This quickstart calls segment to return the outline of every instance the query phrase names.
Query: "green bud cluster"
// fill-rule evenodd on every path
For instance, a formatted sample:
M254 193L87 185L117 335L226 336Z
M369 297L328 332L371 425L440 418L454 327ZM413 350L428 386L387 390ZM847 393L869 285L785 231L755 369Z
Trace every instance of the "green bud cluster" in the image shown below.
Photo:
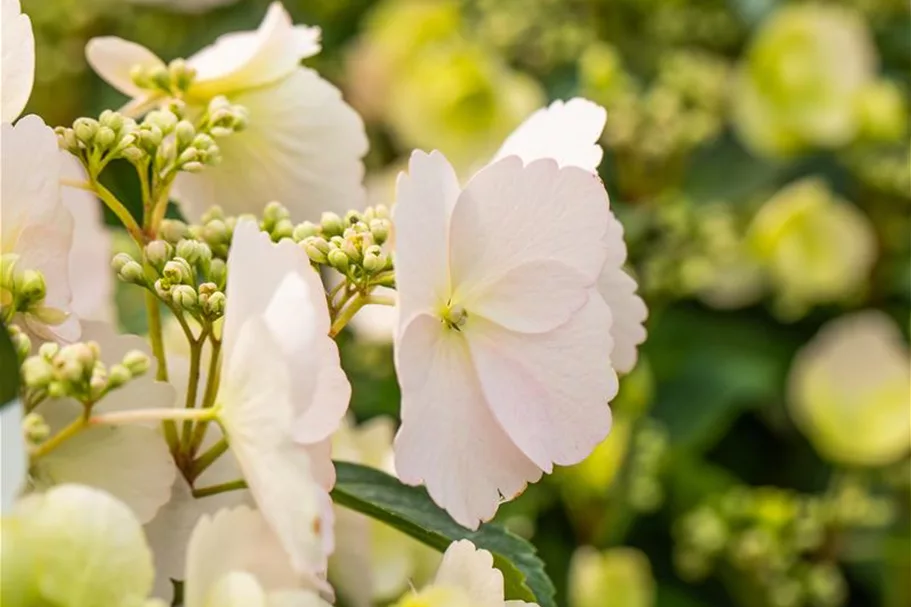
M97 171L112 159L123 158L131 159L135 154L134 150L138 135L138 127L136 121L115 111L105 110L97 119L82 117L75 120L71 127L59 127L55 129L60 147L83 161L87 167L97 167Z
M102 362L100 349L97 343L89 341L65 345L49 342L42 345L37 354L26 358L22 363L21 372L25 390L25 400L27 408L31 408L46 398L74 398L89 407L111 391L124 385L135 377L145 374L150 369L150 358L139 350L128 351L120 362L109 366Z
M823 606L834 607L844 604L846 597L845 582L829 551L835 529L884 527L890 523L894 514L891 502L871 495L858 484L849 480L824 496L806 495L774 487L737 487L698 506L676 521L674 528L675 548L674 560L677 571L685 580L696 581L707 577L719 561L727 563L765 594L765 604L781 607Z
M203 128L197 129L193 122L185 118L185 109L181 102L173 102L169 106L147 113L139 127L135 158L130 159L137 163L148 157L153 159L153 171L164 178L178 171L197 172L208 166L216 165L221 159L220 151L212 136Z
M216 96L209 103L201 122L200 131L208 133L214 137L222 137L245 129L249 122L249 114L246 108L242 106L231 104L225 96Z
M376 285L389 286L393 284L393 257L382 248L391 235L391 223L388 208L379 204L362 212L350 211L343 217L331 212L324 213L319 224L304 222L293 228L292 237L305 251L313 264L330 266L360 288L365 288Z
M175 97L180 97L186 93L196 78L196 70L187 64L185 60L179 58L172 61L166 66L161 65L149 66L135 65L130 71L130 77L134 84L140 88L147 90L159 95Z
M627 501L634 510L641 512L653 512L660 507L664 499L664 494L659 478L662 463L668 447L667 430L659 422L649 419L637 430L629 453L627 466L628 482Z
M36 312L42 309L47 291L47 286L43 275L39 271L21 267L19 263L19 257L13 254L0 255L0 307L4 318L9 318L18 313Z
M32 345L31 340L25 332L16 324L10 324L8 327L8 334L15 350L20 364L30 355Z

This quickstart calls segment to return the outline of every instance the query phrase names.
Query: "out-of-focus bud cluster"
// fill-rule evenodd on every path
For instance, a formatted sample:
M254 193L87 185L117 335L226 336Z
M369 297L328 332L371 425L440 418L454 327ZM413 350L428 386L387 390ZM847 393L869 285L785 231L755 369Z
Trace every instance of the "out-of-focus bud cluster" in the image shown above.
M21 366L26 408L31 409L46 398L57 398L70 397L82 403L88 408L111 391L121 387L135 377L145 374L151 365L147 355L137 350L127 352L119 363L108 366L102 362L99 344L90 341L63 345L48 341L40 347L38 353L25 359Z
M20 364L30 355L32 345L31 340L25 332L23 332L19 326L15 324L10 324L7 328L9 336Z
M378 286L392 286L394 278L392 271L392 256L382 247L390 237L392 227L388 209L381 204L362 211L350 211L343 217L331 212L324 213L319 224L304 222L293 228L292 236L307 253L314 265L329 265L359 287Z
M172 61L166 66L161 65L149 66L135 65L130 71L131 80L138 87L160 95L179 98L186 92L195 79L196 75L195 69L188 65L184 59L179 58Z
M150 290L175 312L188 314L202 323L215 321L224 314L225 306L226 265L224 259L215 257L208 244L191 236L188 230L179 230L180 222L173 222L164 231L173 240L157 239L144 246L142 257L146 267L127 253L120 253L114 257L112 265L119 278L126 282L142 286Z
M765 604L780 607L820 606L833 607L843 605L847 597L846 583L835 561L838 541L837 534L849 528L878 528L889 524L893 516L892 501L872 495L856 483L848 481L826 496L804 495L773 487L735 487L718 498L707 501L677 520L674 529L676 543L674 558L676 570L684 579L695 581L706 578L720 562L731 566L765 594Z
M9 322L17 313L28 314L49 325L56 325L62 323L67 317L66 313L61 310L45 306L47 287L44 275L37 270L20 267L18 254L7 253L0 256L0 317Z
M616 172L626 198L644 197L660 190L669 183L656 183L656 178L673 179L679 177L679 162L700 145L717 137L724 125L730 66L725 58L703 51L675 51L662 56L655 77L648 85L638 81L626 71L616 50L605 43L597 43L588 47L579 60L580 87L584 95L604 105L610 117L605 128L604 141L617 155L617 161L624 167Z
M668 438L667 431L661 423L652 419L646 419L633 438L626 471L628 487L626 498L629 504L634 510L647 513L657 510L663 502L664 494L659 478L662 462L668 448Z

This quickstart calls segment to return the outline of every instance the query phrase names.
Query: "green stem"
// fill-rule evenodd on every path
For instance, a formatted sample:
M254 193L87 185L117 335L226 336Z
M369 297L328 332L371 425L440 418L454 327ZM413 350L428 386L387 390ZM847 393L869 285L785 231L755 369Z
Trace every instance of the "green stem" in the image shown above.
M149 339L150 339L154 356L157 362L156 379L160 381L168 381L168 372L166 356L163 339L161 314L157 296L152 292L148 290L145 293L145 301L148 320Z
M395 305L395 300L389 296L366 295L359 293L343 308L339 312L330 328L329 336L334 337L338 335L362 307L373 304L386 305Z
M198 489L194 488L192 493L195 498L200 498L210 496L229 491L240 490L247 488L247 483L242 479L238 480L202 488Z
M33 459L43 457L58 447L64 442L77 434L87 426L88 422L85 416L81 415L80 416L52 437L39 445L31 451L30 455Z
M193 461L191 468L191 478L195 480L223 454L228 450L228 444L226 439L222 438L214 445L200 456Z
M127 230L136 243L141 247L147 242L146 236L138 223L125 206L105 187L95 177L88 183L64 179L60 181L62 185L91 192L98 196L118 218Z
M198 340L190 339L190 365L188 381L186 390L185 409L192 409L196 407L198 391L202 351L209 328L204 328ZM188 453L191 445L191 434L193 430L193 422L187 419L183 424L181 435L181 446L184 453Z
M203 397L202 408L210 408L214 405L220 383L220 359L221 341L214 338L210 340L212 348L206 386ZM199 449L205 437L209 422L203 421L196 423L190 443L190 453L195 454Z

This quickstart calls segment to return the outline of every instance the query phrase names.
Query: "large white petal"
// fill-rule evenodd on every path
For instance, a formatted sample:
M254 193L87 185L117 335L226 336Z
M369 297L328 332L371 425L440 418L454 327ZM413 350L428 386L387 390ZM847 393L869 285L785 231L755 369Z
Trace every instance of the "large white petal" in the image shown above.
M538 466L549 473L553 464L572 465L584 459L607 435L611 426L611 414L607 403L617 392L618 380L610 365L612 342L610 334L611 319L610 310L593 290L586 305L565 324L549 332L531 335L510 331L482 319L472 319L463 332L468 343L477 376L492 413L511 440Z
M581 274L593 284L605 258L603 238L607 229L608 201L606 191L597 176L576 167L559 168L554 160L539 160L525 166L519 158L512 156L487 166L474 176L459 197L452 214L450 230L450 266L454 300L464 304L470 312L469 302L474 295L518 266L544 262L561 263Z
M228 33L218 38L212 45L201 50L188 59L188 64L197 70L196 80L189 90L191 96L203 99L244 89L249 89L273 83L291 74L299 65L302 59L317 54L320 50L320 31L318 27L294 26L291 18L280 2L272 2L258 30L254 31Z
M205 516L200 519L191 535L187 549L185 584L185 602L188 607L208 605L204 599L220 579L232 572L245 572L251 575L263 590L300 588L300 578L295 572L281 543L261 513L244 506L240 506L231 510L221 510L213 517Z
M174 194L186 216L195 222L212 205L219 204L228 214L259 213L269 201L279 201L287 207L295 221L317 220L323 211L344 212L362 207L364 200L362 157L366 154L368 144L361 118L342 98L339 90L312 70L299 68L287 77L271 85L239 93L231 100L249 109L250 121L246 130L218 140L223 162L197 174L181 173L176 180Z
M598 291L611 310L613 321L611 332L614 342L614 349L611 355L611 361L615 369L620 372L630 372L635 365L638 357L638 345L645 341L647 334L644 324L648 314L646 304L637 293L638 287L636 281L623 270L627 255L623 226L611 212L605 239L608 256L598 278L597 287Z
M39 490L63 483L81 484L104 490L124 502L133 510L140 522L146 522L152 519L160 507L169 500L176 470L166 443L156 430L141 426L121 426L117 427L95 427L82 431L36 462L32 469L34 487ZM81 414L81 406L74 402L48 402L38 410L53 429L60 430L64 421L71 421Z
M279 347L272 338L268 329L260 319L254 318L243 325L235 343L225 342L226 351L224 373L217 401L222 407L220 419L225 429L231 449L237 459L252 494L263 514L289 554L294 568L302 574L325 571L326 557L322 549L322 525L319 494L322 490L314 480L306 449L292 442L290 432L294 412L290 392L292 385Z
M22 425L23 408L21 403L17 400L0 408L0 449L2 453L0 460L0 474L2 478L0 485L0 511L5 512L10 508L21 490L27 474L28 461Z
M114 316L113 277L110 265L112 256L112 233L105 227L100 203L94 195L81 189L65 186L61 189L63 206L71 213L74 222L72 245L69 256L69 282L72 292L71 310L81 319L112 321ZM78 181L86 181L86 175L80 163L69 152L61 151L63 157L62 177Z
M598 143L606 122L607 114L604 108L584 98L573 98L568 101L556 100L551 105L535 112L518 127L505 141L492 161L511 155L519 156L526 164L542 158L552 158L561 166L575 166L594 173L602 159L603 151Z
M113 36L106 36L93 38L87 43L85 51L87 61L96 73L110 85L124 94L133 98L145 97L148 93L133 83L130 73L134 66L140 66L147 69L164 67L166 65L154 53L142 45Z
M462 525L476 529L480 522L493 518L502 497L513 500L528 483L539 480L542 471L518 450L493 417L479 386L466 344L457 332L446 329L436 317L420 314L406 324L396 349L396 365L402 390L402 425L395 439L395 465L401 480L409 484L425 483L431 497Z
M3 0L2 9L2 61L0 68L0 83L2 102L0 106L0 122L12 122L20 115L28 100L33 86L35 65L35 42L29 17L21 12L19 0Z
M396 243L395 258L400 321L406 321L417 311L433 312L444 300L449 290L449 279L447 241L449 217L461 191L454 169L440 152L425 153L421 151L414 151L411 156L408 171L399 174L396 187L396 203L393 211Z
M472 607L502 607L504 598L504 582L502 573L494 567L492 554L485 550L476 549L475 545L466 539L451 543L445 552L434 582L440 586L457 588L465 590L472 600Z

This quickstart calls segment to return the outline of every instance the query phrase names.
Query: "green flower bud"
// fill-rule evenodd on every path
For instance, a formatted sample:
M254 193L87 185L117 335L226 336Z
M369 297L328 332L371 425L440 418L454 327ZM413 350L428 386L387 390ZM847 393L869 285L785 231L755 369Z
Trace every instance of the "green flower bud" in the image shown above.
M157 66L150 69L147 73L152 85L164 91L170 91L170 74L166 68L161 66Z
M314 263L320 264L324 264L328 262L327 256L330 249L329 244L323 237L311 237L302 241L301 245L307 254Z
M138 133L138 141L140 146L148 153L153 153L161 143L163 139L163 134L161 129L157 126L149 124L149 125L144 124Z
M271 233L273 240L278 241L284 238L291 238L293 233L294 227L293 223L288 219L280 219L272 229Z
M60 345L55 342L46 342L40 346L38 352L40 356L46 360L50 361L56 356L60 349Z
M369 224L369 229L375 243L381 245L388 239L391 224L388 220L378 219L372 219Z
M111 265L115 272L119 273L127 263L133 262L134 260L129 254L125 253L118 253L113 257Z
M170 243L176 243L187 236L188 232L187 225L182 221L170 219L166 219L161 222L159 230L159 236L164 240Z
M120 154L123 158L132 163L137 163L143 160L147 156L144 150L138 147L131 145L122 150Z
M177 244L176 251L177 256L183 258L192 265L203 259L211 259L212 254L210 248L204 243L193 240L182 240Z
M10 338L16 351L18 360L21 362L28 358L31 351L31 339L15 324L8 326Z
M201 151L208 150L216 146L214 139L210 136L204 133L200 133L195 136L192 142L192 146Z
M149 370L151 363L150 357L143 352L138 350L131 350L124 355L121 364L129 370L132 376L139 376L144 374Z
M290 218L290 213L282 204L276 201L271 201L265 207L263 213L263 223L267 226L274 226L278 221Z
M75 155L78 155L80 151L80 145L73 129L64 127L56 127L55 132L58 136L58 146L62 149L66 150Z
M226 300L225 293L218 291L209 295L204 305L204 310L207 315L213 318L221 317L225 311Z
M76 120L73 125L73 129L77 138L83 145L87 146L91 145L93 141L99 126L96 120L83 117Z
M183 166L186 171L185 165L196 162L198 163L199 153L195 148L190 147L186 149L178 156L177 160L177 164Z
M181 284L188 285L193 282L193 269L186 259L180 257L176 257L165 264L161 272L163 277L171 284Z
M181 150L191 145L196 135L196 130L192 123L186 120L180 120L175 127L175 134L178 146Z
M332 249L327 256L328 263L334 268L343 274L347 272L349 265L349 259L347 255L339 249Z
M146 260L159 271L174 256L174 246L163 240L155 240L146 245L144 251Z
M345 221L347 224L352 226L358 223L363 222L363 215L359 212L355 210L351 210L346 213L345 217Z
M21 309L25 310L34 305L43 301L46 296L46 284L43 276L39 271L29 269L24 271L16 277L15 290L19 298Z
M22 421L22 430L27 442L34 445L39 444L48 438L50 434L50 428L42 416L35 412L31 412L24 417Z
M118 273L118 277L125 282L132 284L142 285L146 285L146 278L142 267L137 261L131 260L125 264Z
M169 64L168 69L171 82L175 88L181 91L186 91L192 83L196 76L196 69L186 64L186 60L178 58L174 60Z
M208 279L217 285L219 289L224 289L226 282L227 270L225 261L216 257L211 262L208 273Z
M341 218L337 214L330 212L324 212L321 217L321 222L320 222L323 234L330 237L343 234L344 226Z
M124 126L125 122L124 116L117 112L110 110L104 110L99 117L99 121L100 125L107 127L116 132L120 130Z
M365 253L362 264L364 269L368 272L373 273L382 270L385 266L386 262L385 255L381 252L377 253L373 252Z
M21 367L21 371L23 382L30 388L39 388L46 387L54 378L54 368L48 360L41 356L33 356L26 359Z
M319 226L309 221L305 221L295 227L292 235L293 241L300 242L309 237L315 236L319 234L320 230Z
M228 228L224 221L215 218L204 225L202 235L204 240L210 244L223 244L228 242L230 237L230 233Z
M146 115L143 123L156 128L163 134L170 134L175 128L179 121L178 117L172 111L166 110L155 110Z
M191 309L197 306L198 300L197 291L188 285L177 285L172 290L171 295L173 303L182 309Z
M181 169L186 172L193 173L198 173L202 171L205 167L204 163L197 161L191 161L181 165Z
M113 364L108 373L108 377L106 387L109 390L117 388L125 384L132 379L132 374L128 368L121 364Z

